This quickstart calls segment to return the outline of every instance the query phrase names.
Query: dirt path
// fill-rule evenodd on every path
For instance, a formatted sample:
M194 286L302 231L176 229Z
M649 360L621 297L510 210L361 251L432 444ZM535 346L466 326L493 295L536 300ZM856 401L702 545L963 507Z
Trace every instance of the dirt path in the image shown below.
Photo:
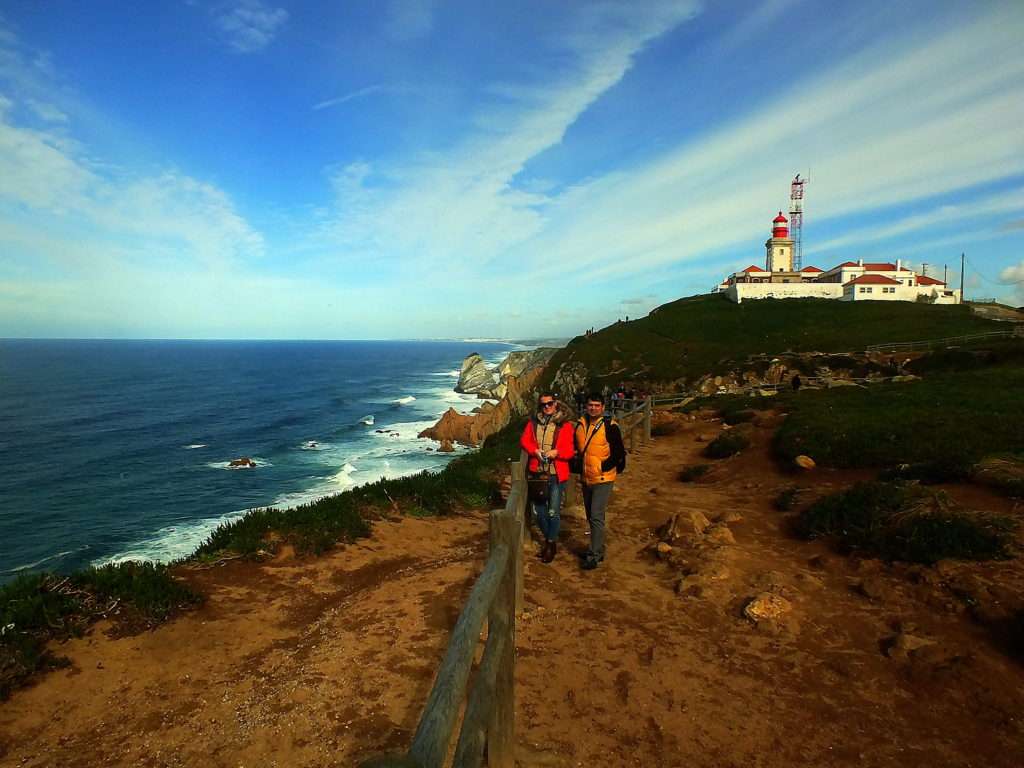
M585 522L570 509L563 526L566 545L551 566L527 556L527 611L518 628L517 705L522 766L1018 766L1024 763L1024 669L1005 654L952 597L947 585L968 577L1021 592L1024 582L1019 563L908 570L846 559L785 534L784 516L770 508L775 489L789 483L766 459L767 426L757 430L754 447L717 468L714 482L682 485L674 477L680 467L698 460L694 433L718 428L698 422L634 455L612 501L609 559L597 572L582 572L568 550L585 545ZM315 560L282 559L262 565L236 563L191 575L211 597L205 607L145 635L110 640L100 631L60 648L74 663L0 705L0 766L347 766L362 756L407 747L454 620L486 554L486 517L476 514L446 519L379 523L371 540ZM647 551L653 527L680 510L698 510L733 533L698 537L666 563ZM756 626L741 615L748 598L765 591L787 598L794 610L778 622ZM886 643L901 629L933 643L911 654L885 655ZM818 472L812 478L818 488L850 479ZM873 586L870 599L855 589L867 578Z

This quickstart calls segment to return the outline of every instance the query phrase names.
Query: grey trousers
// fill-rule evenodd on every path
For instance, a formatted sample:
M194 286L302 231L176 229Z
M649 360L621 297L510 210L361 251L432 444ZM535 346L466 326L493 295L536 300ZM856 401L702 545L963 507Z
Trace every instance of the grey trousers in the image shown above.
M585 510L590 527L590 542L588 554L603 560L605 553L606 523L606 512L612 492L613 482L591 485L583 484L583 494Z

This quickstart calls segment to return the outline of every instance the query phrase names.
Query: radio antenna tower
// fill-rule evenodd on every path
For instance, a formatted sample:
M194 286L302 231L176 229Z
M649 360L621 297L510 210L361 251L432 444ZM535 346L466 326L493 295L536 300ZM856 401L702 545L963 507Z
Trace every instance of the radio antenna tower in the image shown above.
M793 249L793 270L799 272L802 267L802 238L804 186L810 179L801 179L798 173L791 184L790 227L790 234L794 242Z

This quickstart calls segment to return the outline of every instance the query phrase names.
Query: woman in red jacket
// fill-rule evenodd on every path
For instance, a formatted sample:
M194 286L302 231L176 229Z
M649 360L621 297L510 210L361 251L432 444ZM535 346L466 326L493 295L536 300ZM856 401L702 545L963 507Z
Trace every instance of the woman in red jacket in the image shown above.
M560 509L566 483L569 477L569 461L575 453L574 434L570 412L549 392L543 392L538 399L538 411L526 424L521 439L521 446L530 456L527 468L529 473L548 477L547 499L533 501L534 516L545 541L540 554L543 562L550 563L555 557L560 524Z

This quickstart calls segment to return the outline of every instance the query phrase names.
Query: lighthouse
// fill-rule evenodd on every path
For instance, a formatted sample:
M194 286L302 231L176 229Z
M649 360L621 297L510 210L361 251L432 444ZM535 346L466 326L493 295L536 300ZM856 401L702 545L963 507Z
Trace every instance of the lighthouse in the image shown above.
M793 272L793 241L789 236L788 220L780 211L773 221L772 237L766 241L766 270L773 273L780 272Z

